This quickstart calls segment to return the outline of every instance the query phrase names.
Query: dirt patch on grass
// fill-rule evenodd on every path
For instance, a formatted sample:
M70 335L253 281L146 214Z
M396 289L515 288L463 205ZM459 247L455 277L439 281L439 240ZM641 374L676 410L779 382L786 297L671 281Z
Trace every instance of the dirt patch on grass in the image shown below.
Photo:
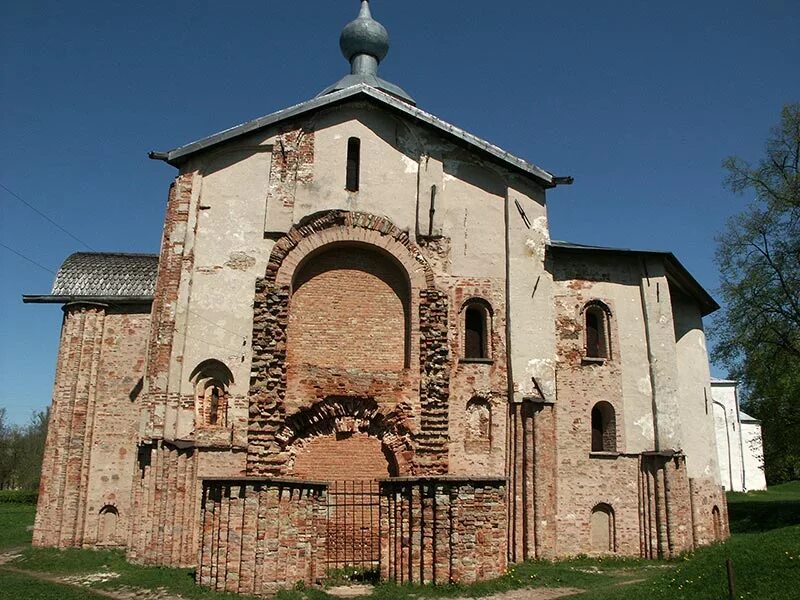
M527 588L512 590L492 595L485 597L485 600L552 600L571 596L585 592L585 590L574 588Z

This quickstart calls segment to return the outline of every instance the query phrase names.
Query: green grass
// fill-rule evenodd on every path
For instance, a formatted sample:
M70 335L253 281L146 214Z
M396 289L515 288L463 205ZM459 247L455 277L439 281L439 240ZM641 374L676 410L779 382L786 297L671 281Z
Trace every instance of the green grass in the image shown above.
M654 561L620 558L578 558L558 562L534 561L513 566L504 577L471 585L403 586L387 583L377 584L371 596L374 600L407 600L456 597L482 597L509 590L531 587L571 587L588 590L574 598L586 600L715 600L727 598L726 559L733 560L736 582L736 597L763 600L789 600L800 597L800 481L772 487L769 491L746 494L729 494L729 508L733 537L725 543L699 549L674 561ZM25 528L33 522L34 506L21 504L0 504L0 550L24 546L21 557L9 566L31 572L27 574L12 572L0 566L0 598L20 598L65 599L95 597L89 591L37 579L33 574L59 576L110 571L121 574L117 579L92 585L97 588L112 589L120 587L162 589L189 599L205 600L243 598L235 595L216 593L196 586L190 570L137 567L127 563L121 551L103 551L38 549L30 548L30 533ZM323 589L301 588L278 593L277 600L327 600L331 598Z
M32 533L26 529L33 524L36 509L35 505L25 504L0 504L0 551L31 544Z
M38 600L85 600L88 598L101 597L79 588L46 581L40 581L29 576L2 570L0 574L0 599L18 600L26 598L34 598Z

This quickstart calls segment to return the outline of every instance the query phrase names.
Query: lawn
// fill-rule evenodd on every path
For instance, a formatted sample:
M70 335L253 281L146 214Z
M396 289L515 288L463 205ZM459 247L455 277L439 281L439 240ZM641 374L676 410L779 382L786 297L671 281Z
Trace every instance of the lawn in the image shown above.
M800 481L772 487L768 492L729 495L729 510L733 536L726 543L700 549L673 561L653 561L617 558L578 558L559 562L536 561L517 565L501 578L469 586L399 586L386 583L377 585L372 592L373 600L408 600L451 597L483 597L510 590L532 587L572 587L588 591L572 597L587 600L715 600L727 598L726 558L733 561L737 597L764 600L791 600L800 595ZM89 584L94 590L144 589L165 591L189 599L229 599L243 597L216 593L195 586L190 570L147 568L128 565L122 552L38 549L30 548L30 533L26 528L33 522L33 506L21 504L0 504L0 552L20 547L20 556L5 566L0 565L0 598L53 598L64 599L96 597L90 590L39 579L113 572L114 578ZM322 589L299 589L281 592L276 600L323 600L332 598Z

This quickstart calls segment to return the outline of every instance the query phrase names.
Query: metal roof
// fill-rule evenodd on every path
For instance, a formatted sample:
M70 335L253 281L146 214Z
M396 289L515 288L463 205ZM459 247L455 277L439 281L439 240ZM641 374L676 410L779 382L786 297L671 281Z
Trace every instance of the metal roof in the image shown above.
M553 240L547 245L551 248L569 251L607 253L618 253L660 256L664 258L667 268L667 274L671 281L697 301L701 309L701 315L705 316L719 309L719 305L705 289L680 262L674 254L668 251L648 250L638 250L632 249L585 245L562 241Z
M436 130L450 139L518 171L535 178L546 188L551 188L557 185L572 183L572 177L557 177L532 163L513 155L490 143L389 94L363 83L321 96L242 124L166 152L150 152L150 158L165 161L170 164L177 166L196 153L239 137L293 118L355 99L365 99L402 114Z
M155 288L159 256L154 254L105 253L79 252L71 255L64 261L56 275L50 295L34 296L22 296L25 302L66 302L82 299L91 299L141 301L152 300Z

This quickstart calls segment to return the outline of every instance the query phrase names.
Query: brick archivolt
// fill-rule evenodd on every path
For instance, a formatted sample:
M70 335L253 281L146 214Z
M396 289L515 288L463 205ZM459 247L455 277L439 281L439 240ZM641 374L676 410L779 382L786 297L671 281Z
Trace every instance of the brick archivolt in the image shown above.
M389 410L382 409L374 399L348 396L326 398L287 418L283 426L276 435L277 442L290 454L287 461L287 470L291 471L296 451L314 437L342 434L364 433L380 440L385 450L392 458L398 474L408 474L414 453L411 437L412 422L410 406L403 403L396 405Z
M408 275L412 303L411 336L419 340L419 428L414 436L383 436L384 444L406 458L398 461L399 466L410 461L412 446L417 457L411 470L431 474L447 472L447 405L449 398L450 359L447 338L448 303L446 294L435 287L433 271L416 245L412 243L407 234L386 218L359 212L333 210L309 216L275 243L264 277L257 280L254 303L253 360L251 376L248 438L247 475L274 475L287 473L286 436L293 436L286 427L287 363L287 332L293 279L299 268L319 250L337 244L355 244L374 248L392 256ZM369 422L371 429L384 420L372 418ZM337 394L335 389L322 397Z
M401 230L386 218L365 213L337 210L333 210L312 216L295 226L275 244L266 269L266 278L279 286L291 286L293 276L301 262L317 249L332 243L345 242L367 244L381 249L390 254L402 265L409 277L412 289L418 290L427 287L433 287L433 272L417 246L411 242L407 233Z

